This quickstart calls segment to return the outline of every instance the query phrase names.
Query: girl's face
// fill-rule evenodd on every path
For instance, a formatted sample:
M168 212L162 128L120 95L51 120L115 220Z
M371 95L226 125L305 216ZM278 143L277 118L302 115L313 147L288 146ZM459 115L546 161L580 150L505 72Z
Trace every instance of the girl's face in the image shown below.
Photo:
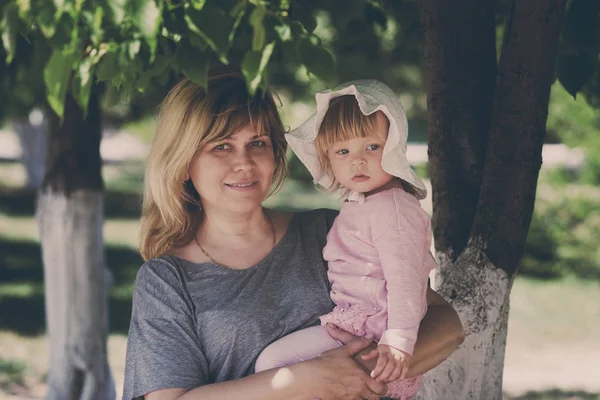
M259 206L266 197L271 187L275 164L274 157L274 151L270 137L266 135L261 136L248 124L235 134L224 140L207 144L190 164L189 175L199 195L204 209L218 209L230 212L248 212Z
M333 174L339 183L350 190L367 194L371 194L383 188L392 181L394 177L383 170L381 163L383 150L387 136L388 123L385 116L381 113L377 113L375 134L367 137L357 138L335 143L327 152Z

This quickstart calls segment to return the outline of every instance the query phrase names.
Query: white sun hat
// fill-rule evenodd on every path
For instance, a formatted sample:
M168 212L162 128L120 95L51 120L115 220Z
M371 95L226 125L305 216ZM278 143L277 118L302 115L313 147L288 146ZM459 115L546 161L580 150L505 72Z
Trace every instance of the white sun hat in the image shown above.
M407 120L404 109L394 93L387 85L375 80L357 80L340 85L335 89L316 93L317 112L298 127L285 135L287 141L294 152L311 174L315 183L327 188L331 187L334 182L334 175L320 165L316 145L316 138L321 124L328 109L330 101L335 98L346 95L354 95L361 111L365 116L379 111L383 112L389 121L389 127L388 136L383 150L382 163L383 170L390 174L403 180L412 186L419 201L427 197L427 190L424 184L411 167L406 157L408 128ZM341 198L360 202L364 201L364 195L341 186L337 193Z

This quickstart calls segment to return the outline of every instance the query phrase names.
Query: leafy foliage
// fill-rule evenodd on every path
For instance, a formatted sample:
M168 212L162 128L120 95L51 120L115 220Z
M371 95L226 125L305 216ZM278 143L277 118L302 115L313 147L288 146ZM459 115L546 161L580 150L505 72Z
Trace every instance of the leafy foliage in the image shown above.
M527 241L526 251L521 263L520 273L541 278L556 278L568 275L574 275L586 279L600 279L600 251L597 244L597 239L600 235L600 188L591 186L578 184L570 184L560 188L548 185L542 177L538 190L534 215Z
M19 56L23 47L38 46L44 48L46 56L36 60L32 67L42 72L47 102L58 115L62 115L66 93L70 91L82 109L86 110L92 85L99 82L108 82L127 96L146 91L153 80L164 85L171 76L182 74L202 85L206 85L208 66L214 60L228 64L233 44L239 39L238 33L249 27L252 31L252 46L243 50L240 64L252 92L266 83L266 69L276 47L287 47L294 56L285 61L299 68L303 64L308 71L331 85L335 84L334 62L330 53L319 46L319 40L313 33L315 20L304 14L297 18L292 18L289 1L231 0L218 1L202 0L167 1L163 0L96 0L90 1L68 0L59 2L10 0L1 7L3 16L1 26L4 65L21 68L27 61ZM13 88L6 87L5 94ZM27 38L29 44L19 38Z
M547 125L548 135L570 147L581 148L585 155L584 164L576 171L560 171L553 173L557 179L561 174L566 182L576 182L592 185L600 185L600 137L598 133L600 129L600 113L588 102L589 96L579 97L575 100L559 84L554 84L552 88Z
M19 108L29 108L45 99L59 115L67 90L71 90L78 103L85 110L93 84L105 83L110 98L117 92L128 101L156 92L154 86L168 86L183 75L202 85L206 85L208 66L214 62L229 63L241 68L252 91L268 83L287 89L292 98L311 98L315 91L352 79L371 78L383 80L395 90L408 96L413 107L407 113L424 121L425 107L421 67L420 26L417 0L386 2L376 0L358 0L346 2L342 8L337 0L71 0L58 1L32 0L6 0L2 4L0 59L0 94L8 98L25 97L7 109L3 101L3 114L16 114ZM600 23L599 2L595 0L570 0L561 40L556 76L573 97L581 91L592 105L600 106ZM500 0L497 4L497 24L500 37L510 8L510 0Z
M571 0L568 4L558 50L557 71L558 78L566 90L575 98L578 92L583 91L590 100L600 106L600 91L596 90L600 88L600 3L596 0ZM585 83L591 83L588 87L584 89Z

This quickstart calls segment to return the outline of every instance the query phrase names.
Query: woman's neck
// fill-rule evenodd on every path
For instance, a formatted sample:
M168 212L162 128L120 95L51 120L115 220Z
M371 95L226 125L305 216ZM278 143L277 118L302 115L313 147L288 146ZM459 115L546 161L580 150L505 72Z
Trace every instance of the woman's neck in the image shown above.
M264 240L265 236L272 235L272 230L271 223L264 209L261 207L250 212L244 213L238 213L222 212L218 210L204 210L204 216L197 233L197 239L211 247L217 247L226 246L233 249L239 249L244 248L258 240Z

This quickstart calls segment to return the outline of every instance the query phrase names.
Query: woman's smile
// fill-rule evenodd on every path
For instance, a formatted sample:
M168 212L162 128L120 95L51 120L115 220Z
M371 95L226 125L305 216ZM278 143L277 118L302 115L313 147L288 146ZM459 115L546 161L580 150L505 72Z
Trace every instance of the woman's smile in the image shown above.
M247 191L256 189L258 186L259 180L255 180L253 181L230 183L225 183L225 186L234 190L239 191Z

